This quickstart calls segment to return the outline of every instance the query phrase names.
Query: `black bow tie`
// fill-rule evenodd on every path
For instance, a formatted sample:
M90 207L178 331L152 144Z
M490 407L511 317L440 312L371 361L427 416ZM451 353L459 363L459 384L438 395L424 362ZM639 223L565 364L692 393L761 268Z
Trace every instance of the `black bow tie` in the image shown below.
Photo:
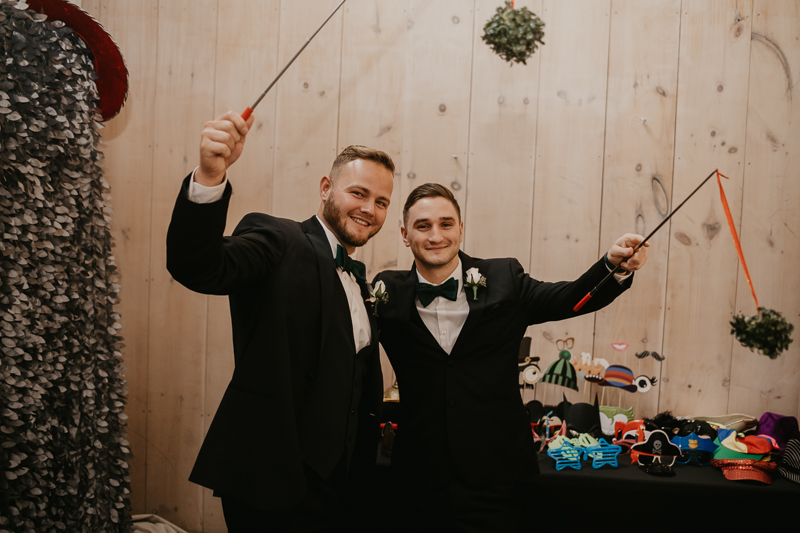
M350 258L346 251L341 245L337 245L337 252L335 261L335 265L338 269L340 267L345 272L350 273L362 281L366 283L366 270L365 265L361 262Z
M456 301L458 292L458 281L454 278L450 278L445 282L436 286L426 283L416 283L416 292L421 304L426 307L438 296L442 296L451 301Z

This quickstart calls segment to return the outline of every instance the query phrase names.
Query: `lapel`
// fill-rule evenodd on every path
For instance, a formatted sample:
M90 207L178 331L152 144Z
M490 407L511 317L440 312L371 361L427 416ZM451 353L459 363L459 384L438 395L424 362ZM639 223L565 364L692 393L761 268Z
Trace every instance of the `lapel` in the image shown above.
M368 283L357 278L356 278L361 290L361 293L370 323L370 346L378 342L378 335L379 331L377 319L374 313L374 305L369 301L370 295Z
M320 278L321 300L322 309L329 308L334 303L334 284L337 280L333 263L333 259L329 242L325 233L315 215L300 224L302 228L313 247L316 253ZM331 314L323 311L322 315L320 351L324 348L330 324Z
M464 288L470 310L467 319L451 352L450 357L458 356L460 350L467 345L470 334L479 322L485 308L487 297L487 293L491 282L487 279L487 287L479 287L477 291L477 300L473 295L473 290L465 285ZM463 281L465 278L465 272L470 269L477 266L476 261L464 253L459 251L462 269L461 275Z
M438 354L446 355L441 348L437 341L422 321L416 307L416 285L418 278L415 266L413 265L405 279L398 283L396 288L397 300L398 317L407 323L410 333L420 341L424 343Z
M334 261L329 241L325 232L316 216L312 217L300 224L315 250L319 266L321 294L321 303L324 308L333 304L335 284L340 282L334 267ZM370 346L378 341L378 324L370 305L365 304L370 324ZM321 350L324 346L331 319L331 313L322 313ZM362 296L365 300L369 298L369 292L366 282L356 278L360 288Z

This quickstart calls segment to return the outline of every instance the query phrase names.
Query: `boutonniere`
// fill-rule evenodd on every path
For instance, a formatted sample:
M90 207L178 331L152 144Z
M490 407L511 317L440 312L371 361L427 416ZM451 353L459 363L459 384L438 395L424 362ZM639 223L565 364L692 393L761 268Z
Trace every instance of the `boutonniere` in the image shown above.
M477 301L477 293L478 287L487 287L486 278L479 272L478 268L473 267L467 270L465 274L465 287L471 287L473 291L473 299Z
M385 288L385 284L381 279L372 286L368 285L370 296L367 300L373 304L373 313L377 318L378 314L378 303L387 303L389 298Z

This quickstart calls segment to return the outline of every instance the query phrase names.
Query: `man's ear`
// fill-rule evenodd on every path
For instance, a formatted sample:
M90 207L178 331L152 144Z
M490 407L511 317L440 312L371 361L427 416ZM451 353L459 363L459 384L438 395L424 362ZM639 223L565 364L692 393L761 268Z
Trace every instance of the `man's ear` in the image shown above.
M400 229L401 235L404 243L406 247L410 247L410 243L408 240L408 238L406 230L404 226L401 226Z
M323 202L327 201L333 187L333 182L329 176L323 176L320 182L320 197Z

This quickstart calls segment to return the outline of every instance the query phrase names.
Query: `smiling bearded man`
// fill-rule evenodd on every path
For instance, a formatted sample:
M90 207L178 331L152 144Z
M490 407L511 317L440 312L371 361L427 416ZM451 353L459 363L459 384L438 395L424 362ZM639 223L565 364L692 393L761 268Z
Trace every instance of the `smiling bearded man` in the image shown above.
M385 284L383 302L379 304L380 339L395 371L400 392L400 410L397 433L392 452L392 467L398 475L402 494L400 515L409 518L404 531L518 531L522 526L522 508L531 503L531 480L539 471L528 416L519 394L517 358L521 341L528 325L569 318L598 310L611 302L631 285L632 271L640 268L646 260L645 246L630 258L632 248L644 238L629 233L618 239L606 254L575 282L544 283L528 276L516 259L475 259L458 250L464 234L459 205L451 191L442 185L428 183L413 190L404 206L401 236L415 257L411 271L385 271L375 278ZM604 286L579 313L571 308L619 263L629 272Z
M366 192L362 185L352 183L353 174L373 172L380 172L380 164L369 160L355 159L347 166L343 168L342 164L334 165L330 173L330 190L326 191L327 197L323 197L324 204L322 208L321 217L338 237L341 242L353 248L362 246L380 230L385 219L388 201L381 203L376 213L370 210L363 209L360 199ZM366 234L357 228L351 229L350 221L370 229ZM351 147L351 150L365 147Z
M355 251L383 226L392 193L394 164L386 153L361 146L349 146L335 159L329 175L321 178L319 187L320 203L317 214L302 223L255 212L244 217L230 237L223 237L231 188L226 172L241 154L253 117L246 122L236 112L229 112L206 125L201 136L199 167L185 179L174 209L167 239L167 267L177 281L200 294L229 294L233 333L235 370L199 453L189 480L209 488L220 498L229 532L292 531L353 528L352 521L364 515L351 507L365 500L351 496L376 460L377 415L382 396L382 378L377 346L377 322L364 300L369 295L362 264L354 260Z

